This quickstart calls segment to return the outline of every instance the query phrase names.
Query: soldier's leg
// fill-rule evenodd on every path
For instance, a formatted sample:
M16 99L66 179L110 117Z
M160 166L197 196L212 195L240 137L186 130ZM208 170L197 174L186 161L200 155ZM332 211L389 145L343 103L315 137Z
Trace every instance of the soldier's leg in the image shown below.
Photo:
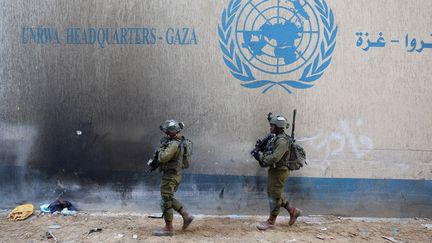
M173 198L172 201L172 208L178 212L182 217L183 219L183 223L182 230L186 230L187 228L192 222L194 218L193 216L189 214L183 206L177 199ZM176 178L178 183L174 190L176 192L181 181L181 178L179 174Z
M162 178L161 185L162 208L164 215L164 219L170 221L174 220L173 219L173 204L175 188L177 183L176 183L175 179L165 176Z
M273 227L275 224L276 219L280 211L280 208L284 200L283 195L284 184L287 179L289 174L289 169L278 168L276 169L269 169L268 174L267 191L270 209L270 215L267 221L261 223L256 227L261 230L266 230Z
M287 174L282 170L283 171L278 171L272 172L273 176L272 176L276 181L272 184L277 185L274 189L272 193L270 188L269 193L274 195L272 196L269 195L269 198L273 197L277 197L277 195L281 195L279 197L279 201L278 203L274 203L280 206L273 207L274 209L274 213L279 213L280 207L281 206L285 208L289 213L290 217L289 226L293 225L301 213L301 210L300 210L296 208L284 197L283 193L284 189L284 185L287 179L289 174L289 169ZM274 199L272 200L277 201L278 201L278 200ZM281 191L278 190L281 188ZM287 167L282 167L285 168Z
M175 178L174 178L168 174L164 174L162 178L160 188L162 200L161 205L165 222L165 227L161 229L154 231L153 235L160 236L170 236L174 235L174 229L172 224L173 218L173 201L175 189L177 185Z
M179 211L182 207L182 205L175 197L174 193L177 192L179 186L181 182L181 176L179 175L174 175L172 176L175 181L175 185L173 189L172 206L172 207L175 211Z
M294 207L291 203L287 202L286 202L283 207L289 212L290 218L289 224L290 226L294 224L297 219L301 214L301 210L299 209Z
M270 210L270 214L274 216L278 215L280 211L280 207L287 201L283 195L284 187L285 183L288 178L289 174L289 170L285 166L280 168L268 169L268 178L267 191L269 200Z
M178 212L183 206L182 205L177 199L173 198L172 203L172 208L176 211Z

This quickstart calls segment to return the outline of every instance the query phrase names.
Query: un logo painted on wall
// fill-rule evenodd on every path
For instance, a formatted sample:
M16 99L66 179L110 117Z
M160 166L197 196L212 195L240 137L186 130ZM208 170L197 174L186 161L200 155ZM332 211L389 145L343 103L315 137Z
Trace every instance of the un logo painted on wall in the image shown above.
M326 0L262 0L230 0L227 8L223 10L221 22L218 28L220 43L224 61L233 76L241 81L243 87L256 89L261 87L263 94L275 86L280 86L291 94L293 89L305 89L313 87L315 81L321 77L331 61L331 57L336 45L337 26L335 24L333 12L329 7ZM287 79L287 77L298 77L295 79Z

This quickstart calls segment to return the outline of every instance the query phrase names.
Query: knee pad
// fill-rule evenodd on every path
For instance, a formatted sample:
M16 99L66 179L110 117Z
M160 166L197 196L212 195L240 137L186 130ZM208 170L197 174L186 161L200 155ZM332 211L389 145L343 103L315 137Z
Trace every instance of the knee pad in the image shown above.
M172 199L169 197L163 197L161 201L161 208L164 210L162 211L168 210L172 208Z
M269 196L268 199L271 209L272 208L276 207L281 206L282 200L280 198L276 198Z

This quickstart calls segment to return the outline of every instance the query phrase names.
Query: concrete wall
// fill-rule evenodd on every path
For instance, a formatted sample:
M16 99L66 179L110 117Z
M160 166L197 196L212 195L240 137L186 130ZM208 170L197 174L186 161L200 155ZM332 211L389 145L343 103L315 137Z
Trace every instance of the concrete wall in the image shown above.
M175 118L186 123L185 135L195 142L193 163L178 194L195 211L203 212L266 213L265 173L248 154L257 139L268 132L267 112L281 113L290 118L293 109L297 108L296 135L307 151L309 166L293 173L287 185L287 194L308 213L334 213L346 215L432 216L432 147L431 76L432 50L428 45L432 40L432 2L426 0L416 1L308 1L304 8L310 14L315 13L315 21L317 50L305 64L295 71L278 75L261 72L247 62L235 40L237 31L226 36L236 44L233 53L238 54L241 62L250 68L255 80L293 80L314 87L303 89L276 85L262 93L268 86L252 89L240 85L254 82L242 81L233 76L221 46L225 43L218 30L238 26L236 20L247 17L241 13L260 1L163 0L131 1L15 1L0 0L0 178L3 207L13 207L15 202L31 201L36 203L50 201L60 194L76 200L86 209L97 203L101 207L141 206L143 200L157 196L158 176L140 174L162 135L158 128L163 119ZM126 44L84 44L81 31L81 44L68 42L67 35L71 29L138 28L149 31L143 44L132 44L128 39ZM305 69L324 50L332 60L316 80L308 82L299 80ZM182 40L184 28L188 28L187 45L171 44L171 30L179 29ZM41 43L47 40L35 33L46 28L59 33L59 42ZM386 45L367 48L367 40L376 44L381 31ZM318 4L328 4L328 12L320 13ZM278 1L270 1L262 4L276 7ZM156 210L159 202L144 204ZM235 21L228 25L228 16L233 16ZM334 26L326 26L323 22L332 23L334 13ZM325 32L330 33L329 41L325 42ZM318 66L328 60L320 58ZM227 60L238 66L234 59Z

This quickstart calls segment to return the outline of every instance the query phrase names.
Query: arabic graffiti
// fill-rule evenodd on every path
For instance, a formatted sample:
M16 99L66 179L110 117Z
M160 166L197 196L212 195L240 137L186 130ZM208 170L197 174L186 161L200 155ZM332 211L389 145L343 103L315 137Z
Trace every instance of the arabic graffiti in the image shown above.
M297 139L297 141L301 141L310 148L314 150L319 153L323 157L318 161L326 161L332 156L345 151L349 150L355 157L357 159L363 158L368 152L374 148L374 144L372 139L365 135L357 135L352 131L351 127L350 122L346 120L341 120L337 129L328 133L322 131L318 132L316 136L301 138ZM355 125L356 129L361 128L364 124L364 120L360 118L355 121Z
M366 52L371 48L381 48L385 47L387 43L384 37L384 32L379 32L377 37L375 41L370 41L370 34L366 32L365 33L361 32L356 32L355 35L359 37L356 42L356 46L362 50ZM432 42L426 42L423 40L419 41L415 38L410 38L409 34L407 33L404 38L406 51L409 52L415 52L419 53L426 49L432 49ZM401 42L399 39L390 39L389 44L397 44Z

